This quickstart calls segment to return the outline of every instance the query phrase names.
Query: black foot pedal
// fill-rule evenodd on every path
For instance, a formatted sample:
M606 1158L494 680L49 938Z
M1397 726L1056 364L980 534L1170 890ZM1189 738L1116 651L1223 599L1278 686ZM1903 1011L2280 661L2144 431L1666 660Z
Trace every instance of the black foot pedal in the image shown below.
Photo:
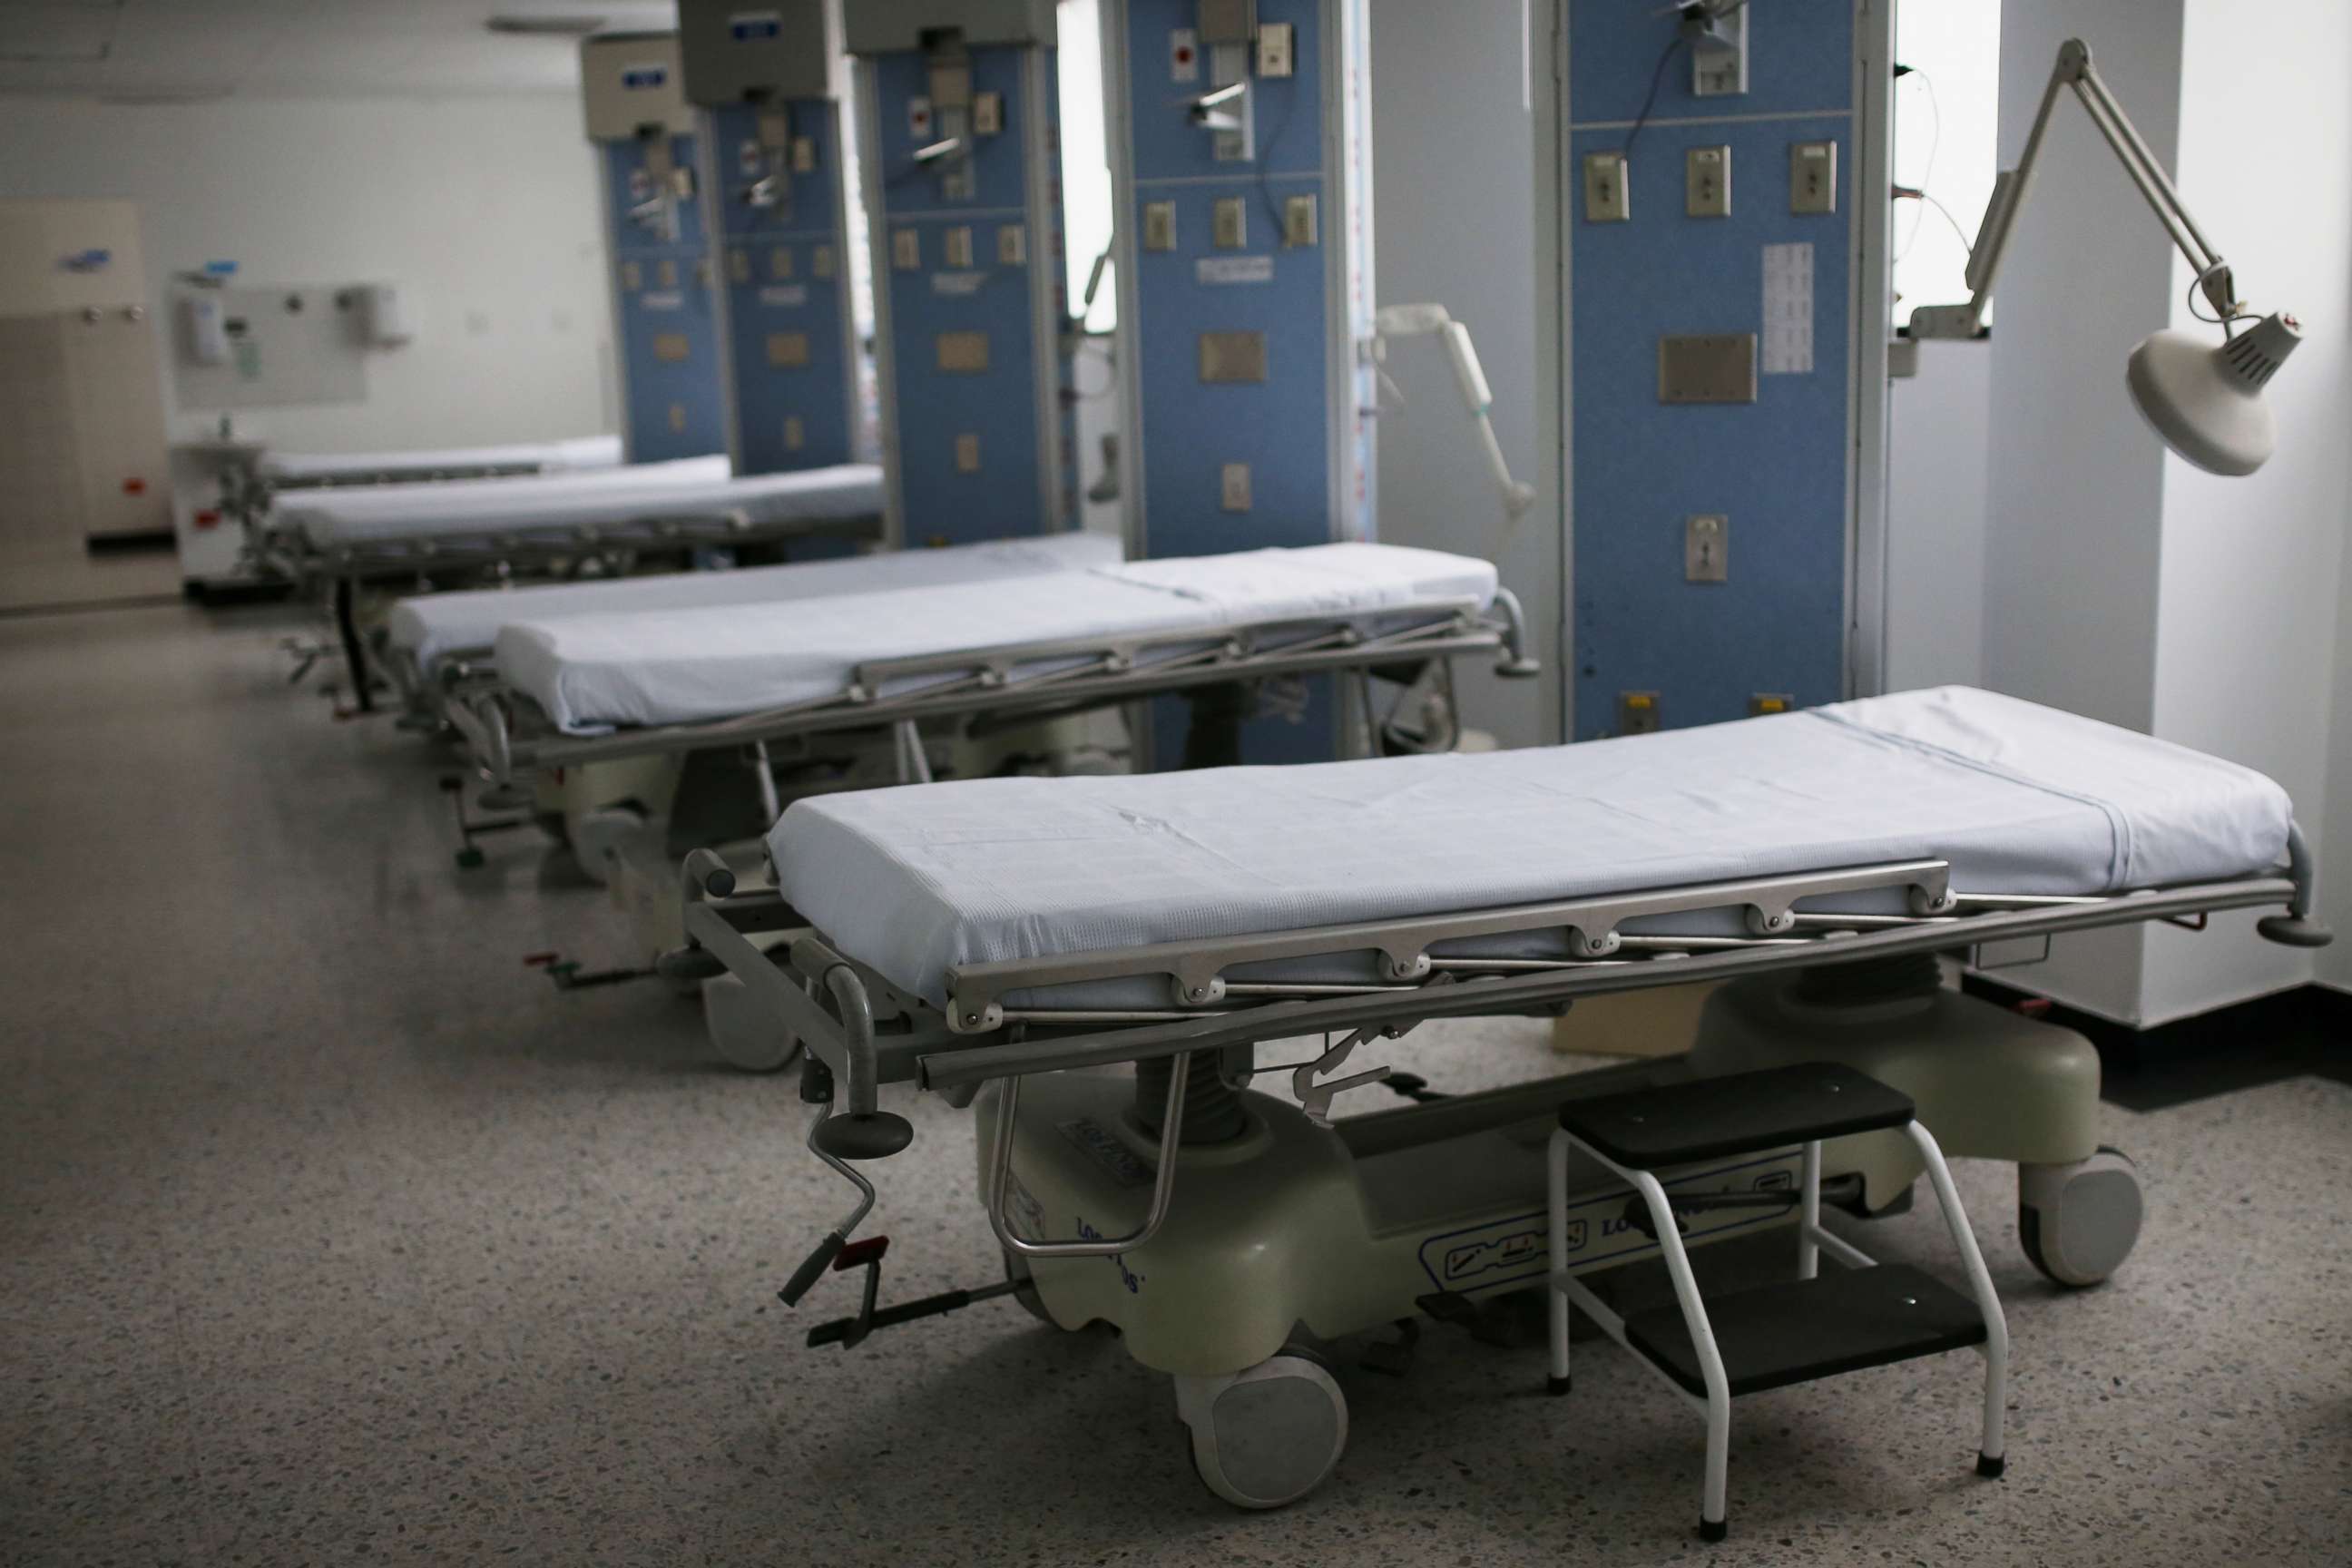
M1411 1370L1420 1335L1420 1323L1411 1318L1397 1321L1398 1338L1391 1341L1378 1341L1368 1346L1359 1363L1360 1370L1389 1376L1402 1377Z

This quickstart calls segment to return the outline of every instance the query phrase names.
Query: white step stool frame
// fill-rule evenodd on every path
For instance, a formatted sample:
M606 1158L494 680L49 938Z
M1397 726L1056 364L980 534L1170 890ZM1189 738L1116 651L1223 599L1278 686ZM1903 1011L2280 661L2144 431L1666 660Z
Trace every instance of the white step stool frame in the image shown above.
M1568 1256L1568 1171L1570 1150L1580 1150L1633 1186L1646 1205L1703 1373L1706 1395L1694 1396L1645 1354L1633 1354L1706 1421L1706 1447L1700 1535L1718 1541L1727 1533L1726 1497L1731 1397L1728 1381L1666 1192L1654 1173L1619 1164L1562 1128L1554 1129L1549 1144L1549 1257L1557 1261ZM1979 1351L1987 1363L1979 1474L1999 1476L2004 1462L2004 1415L2008 1344L2003 1311L1938 1144L1916 1117L1905 1129L1920 1152L1948 1230L1961 1256L1987 1333ZM1548 1275L1552 1390L1564 1393L1570 1377L1570 1307L1578 1307L1630 1352L1623 1319L1564 1268ZM1853 1268L1874 1268L1876 1260L1820 1225L1821 1141L1803 1144L1798 1233L1798 1277L1815 1279L1822 1249Z

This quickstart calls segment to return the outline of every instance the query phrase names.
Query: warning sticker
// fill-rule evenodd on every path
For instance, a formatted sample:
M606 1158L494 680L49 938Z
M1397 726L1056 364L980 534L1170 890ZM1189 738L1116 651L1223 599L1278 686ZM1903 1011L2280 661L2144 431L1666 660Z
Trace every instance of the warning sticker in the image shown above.
M1274 257L1270 254L1201 258L1196 262L1196 279L1200 284L1211 286L1270 283L1274 277Z

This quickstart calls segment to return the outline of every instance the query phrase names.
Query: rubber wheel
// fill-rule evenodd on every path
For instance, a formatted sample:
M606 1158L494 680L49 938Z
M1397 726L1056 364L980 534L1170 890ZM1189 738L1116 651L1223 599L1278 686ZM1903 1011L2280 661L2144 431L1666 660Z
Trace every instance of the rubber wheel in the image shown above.
M1196 1474L1210 1491L1234 1507L1259 1510L1281 1507L1310 1494L1331 1474L1345 1448L1348 1424L1345 1398L1320 1356L1295 1345L1245 1372L1215 1396L1201 1426L1187 1426L1190 1453Z
M2132 1161L2119 1150L2103 1145L2092 1158L2069 1167L2021 1167L2019 1224L2021 1250L2037 1270L2063 1288L2081 1289L2105 1282L2126 1259L2136 1244L2144 1215L2144 1196Z

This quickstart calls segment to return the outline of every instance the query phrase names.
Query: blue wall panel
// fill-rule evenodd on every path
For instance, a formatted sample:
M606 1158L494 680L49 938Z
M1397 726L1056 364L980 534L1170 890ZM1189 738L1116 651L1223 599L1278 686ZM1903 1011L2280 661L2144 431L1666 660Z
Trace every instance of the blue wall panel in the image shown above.
M1055 379L1056 416L1066 430L1070 372L1066 357L1038 365L1031 283L1033 268L1051 269L1055 310L1063 299L1058 180L1040 209L1052 215L1042 235L1031 224L1024 153L1031 116L1043 116L1058 164L1057 103L1049 50L1041 102L1031 100L1024 47L982 47L970 51L973 89L1002 94L1005 119L1001 132L972 138L971 196L948 199L938 170L918 166L911 154L937 137L910 124L908 100L929 93L926 60L915 52L878 56L876 69L883 233L874 257L877 286L887 290L898 470L907 544L952 544L1052 531L1075 513L1068 440L1062 441L1059 476L1041 486L1038 450L1050 433L1040 426L1039 374ZM984 373L941 371L939 339L947 332L982 332L988 344ZM972 267L950 268L944 258L949 230L965 226L972 229ZM1024 226L1026 264L1000 262L1000 230ZM904 229L917 234L920 265L908 269L895 264L895 236ZM961 472L956 455L959 437L978 437L979 469Z
M1669 66L1631 158L1629 223L1584 221L1582 156L1625 145L1624 125L1575 130L1571 141L1575 736L1612 733L1621 692L1657 691L1664 722L1676 726L1741 718L1754 694L1787 694L1807 706L1843 695L1848 543L1850 307L1853 257L1852 0L1784 0L1754 15L1749 93L1694 99L1686 53ZM1658 401L1658 341L1666 335L1762 332L1764 246L1802 242L1812 246L1812 370L1759 376L1755 404L1668 405ZM1576 0L1571 12L1571 115L1576 127L1635 118L1674 20L1610 0ZM1790 213L1790 145L1822 139L1837 142L1840 187L1834 216ZM1688 147L1729 145L1733 214L1726 219L1685 216L1683 174ZM1727 582L1695 584L1685 581L1685 521L1696 512L1730 518Z
M653 186L646 171L645 142L634 140L602 143L610 234L609 253L619 314L625 423L628 458L636 463L719 453L726 447L711 268L698 202L677 202L678 233L675 241L656 234L628 217ZM677 135L670 140L674 164L690 170L695 167L694 138Z
M723 253L738 473L764 474L851 462L854 441L850 410L855 363L846 326L847 258L840 190L842 142L839 108L829 100L794 100L768 110L739 104L712 110ZM814 142L814 169L794 174L784 159L783 199L765 209L745 200L745 190L767 171L760 142L761 114L780 111L787 117L790 137ZM806 363L780 366L771 362L770 341L779 333L805 339ZM788 438L796 423L798 445Z
M1160 558L1328 542L1345 499L1333 497L1328 440L1337 401L1329 383L1328 246L1343 243L1336 168L1328 166L1323 100L1327 49L1320 0L1258 0L1258 21L1295 26L1295 75L1284 79L1251 76L1256 156L1251 163L1216 160L1212 134L1192 121L1185 102L1212 85L1206 59L1192 83L1172 79L1171 34L1198 24L1194 0L1131 0L1127 7L1134 209L1120 216L1141 237L1146 205L1174 203L1176 248L1160 252L1134 245L1136 318L1129 331L1137 359L1143 554ZM1261 716L1244 724L1243 754L1249 763L1278 763L1330 758L1338 728L1329 679L1307 680L1306 708L1297 720ZM1199 339L1212 331L1265 333L1268 379L1259 384L1202 384ZM1163 700L1154 707L1153 759L1165 768L1181 759L1189 708L1181 700ZM1281 204L1297 194L1318 199L1318 244L1286 247ZM1229 249L1213 244L1215 203L1233 196L1246 202L1245 245ZM1223 468L1231 462L1250 466L1251 508L1233 512L1223 507ZM1263 258L1272 272L1265 281L1207 282L1201 269Z

